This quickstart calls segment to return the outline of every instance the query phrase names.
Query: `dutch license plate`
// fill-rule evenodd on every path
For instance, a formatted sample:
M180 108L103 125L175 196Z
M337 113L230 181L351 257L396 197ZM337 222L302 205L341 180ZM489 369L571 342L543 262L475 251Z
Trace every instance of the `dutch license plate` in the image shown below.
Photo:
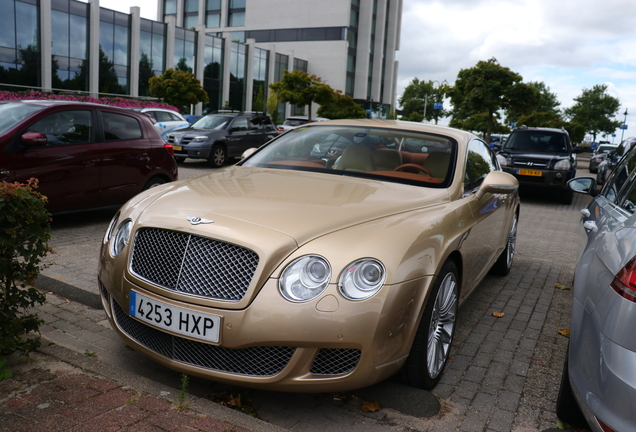
M536 170L518 169L517 172L517 174L521 175L532 176L542 176L542 171Z
M182 150L182 146L175 145L171 146L174 148L172 149L176 151L180 151Z
M219 342L219 338L221 321L221 317L216 315L202 313L173 306L154 300L131 290L130 295L129 311L130 315L152 326L171 331L178 334L217 343Z

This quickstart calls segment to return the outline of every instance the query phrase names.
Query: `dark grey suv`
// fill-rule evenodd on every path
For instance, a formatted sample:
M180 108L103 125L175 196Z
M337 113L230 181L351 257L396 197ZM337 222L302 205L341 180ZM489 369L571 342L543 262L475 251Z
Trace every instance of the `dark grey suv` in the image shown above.
M577 166L576 154L582 150L573 146L566 131L561 129L524 126L513 130L501 151L497 154L497 158L503 170L515 176L522 187L551 189L557 192L562 203L567 204L572 203L573 192L567 185L567 181L574 178Z
M183 162L185 158L206 159L211 166L220 167L230 158L239 157L246 149L258 147L275 137L278 133L270 117L266 114L257 112L220 111L205 116L189 127L169 133L166 141L173 146L176 162Z

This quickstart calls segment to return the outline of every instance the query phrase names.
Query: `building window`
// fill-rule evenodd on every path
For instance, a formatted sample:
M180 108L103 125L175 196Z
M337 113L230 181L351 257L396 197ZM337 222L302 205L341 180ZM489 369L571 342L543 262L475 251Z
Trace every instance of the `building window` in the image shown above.
M221 27L221 0L207 0L206 5L206 28L217 28Z
M244 26L245 22L246 0L229 0L228 11L228 26L231 27Z
M175 50L174 55L175 69L178 70L193 72L195 67L196 53L196 31L177 28L175 34Z
M166 25L162 23L141 19L140 44L139 81L139 96L149 96L149 79L154 76L158 76L165 71L165 43Z
M100 93L127 94L129 90L128 80L129 72L130 30L130 15L104 9L100 9L100 16L99 90Z
M267 79L268 73L269 55L269 51L257 48L256 48L254 53L253 74L253 95L252 106L254 111L266 111L266 104L268 93L267 91L268 87Z
M56 88L87 91L89 78L88 70L87 51L88 29L88 5L84 5L77 2L59 1L52 2L51 20L52 42L52 86Z
M15 1L0 1L0 16L2 16L2 25L0 25L0 82L4 83L28 86L39 86L41 82L40 75L39 23L38 9L36 5Z
M211 36L205 36L205 56L204 60L205 64L203 86L209 97L209 103L203 112L210 112L218 110L223 106L223 101L221 101L222 93L223 65L223 39Z
M231 46L230 84L230 100L228 101L231 108L237 110L243 110L245 105L245 95L247 56L247 46L243 44L232 41Z
M176 15L177 11L177 0L165 0L164 5L164 17L167 15Z

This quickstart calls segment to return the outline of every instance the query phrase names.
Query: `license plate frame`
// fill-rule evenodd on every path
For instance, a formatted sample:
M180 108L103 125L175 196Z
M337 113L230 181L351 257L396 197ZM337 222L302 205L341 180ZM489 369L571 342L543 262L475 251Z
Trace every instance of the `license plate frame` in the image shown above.
M222 317L218 315L200 312L175 306L159 301L135 291L131 290L129 302L129 314L133 317L150 326L182 336L197 340L218 344L220 340L220 332Z
M518 169L517 169L517 174L520 175L530 176L537 177L541 177L543 176L543 172L539 170Z

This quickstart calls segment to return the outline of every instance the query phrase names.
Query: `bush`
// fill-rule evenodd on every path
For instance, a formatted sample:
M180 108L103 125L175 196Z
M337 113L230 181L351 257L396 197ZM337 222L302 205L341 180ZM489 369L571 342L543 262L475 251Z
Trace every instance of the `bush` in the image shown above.
M53 250L47 245L50 238L50 214L45 210L46 198L35 190L38 185L37 179L30 179L27 184L0 182L0 357L18 352L22 355L26 355L40 346L39 338L25 337L31 332L37 332L43 321L35 314L29 312L29 308L45 302L46 298L44 294L32 287L27 286L32 284L40 272L41 259Z

